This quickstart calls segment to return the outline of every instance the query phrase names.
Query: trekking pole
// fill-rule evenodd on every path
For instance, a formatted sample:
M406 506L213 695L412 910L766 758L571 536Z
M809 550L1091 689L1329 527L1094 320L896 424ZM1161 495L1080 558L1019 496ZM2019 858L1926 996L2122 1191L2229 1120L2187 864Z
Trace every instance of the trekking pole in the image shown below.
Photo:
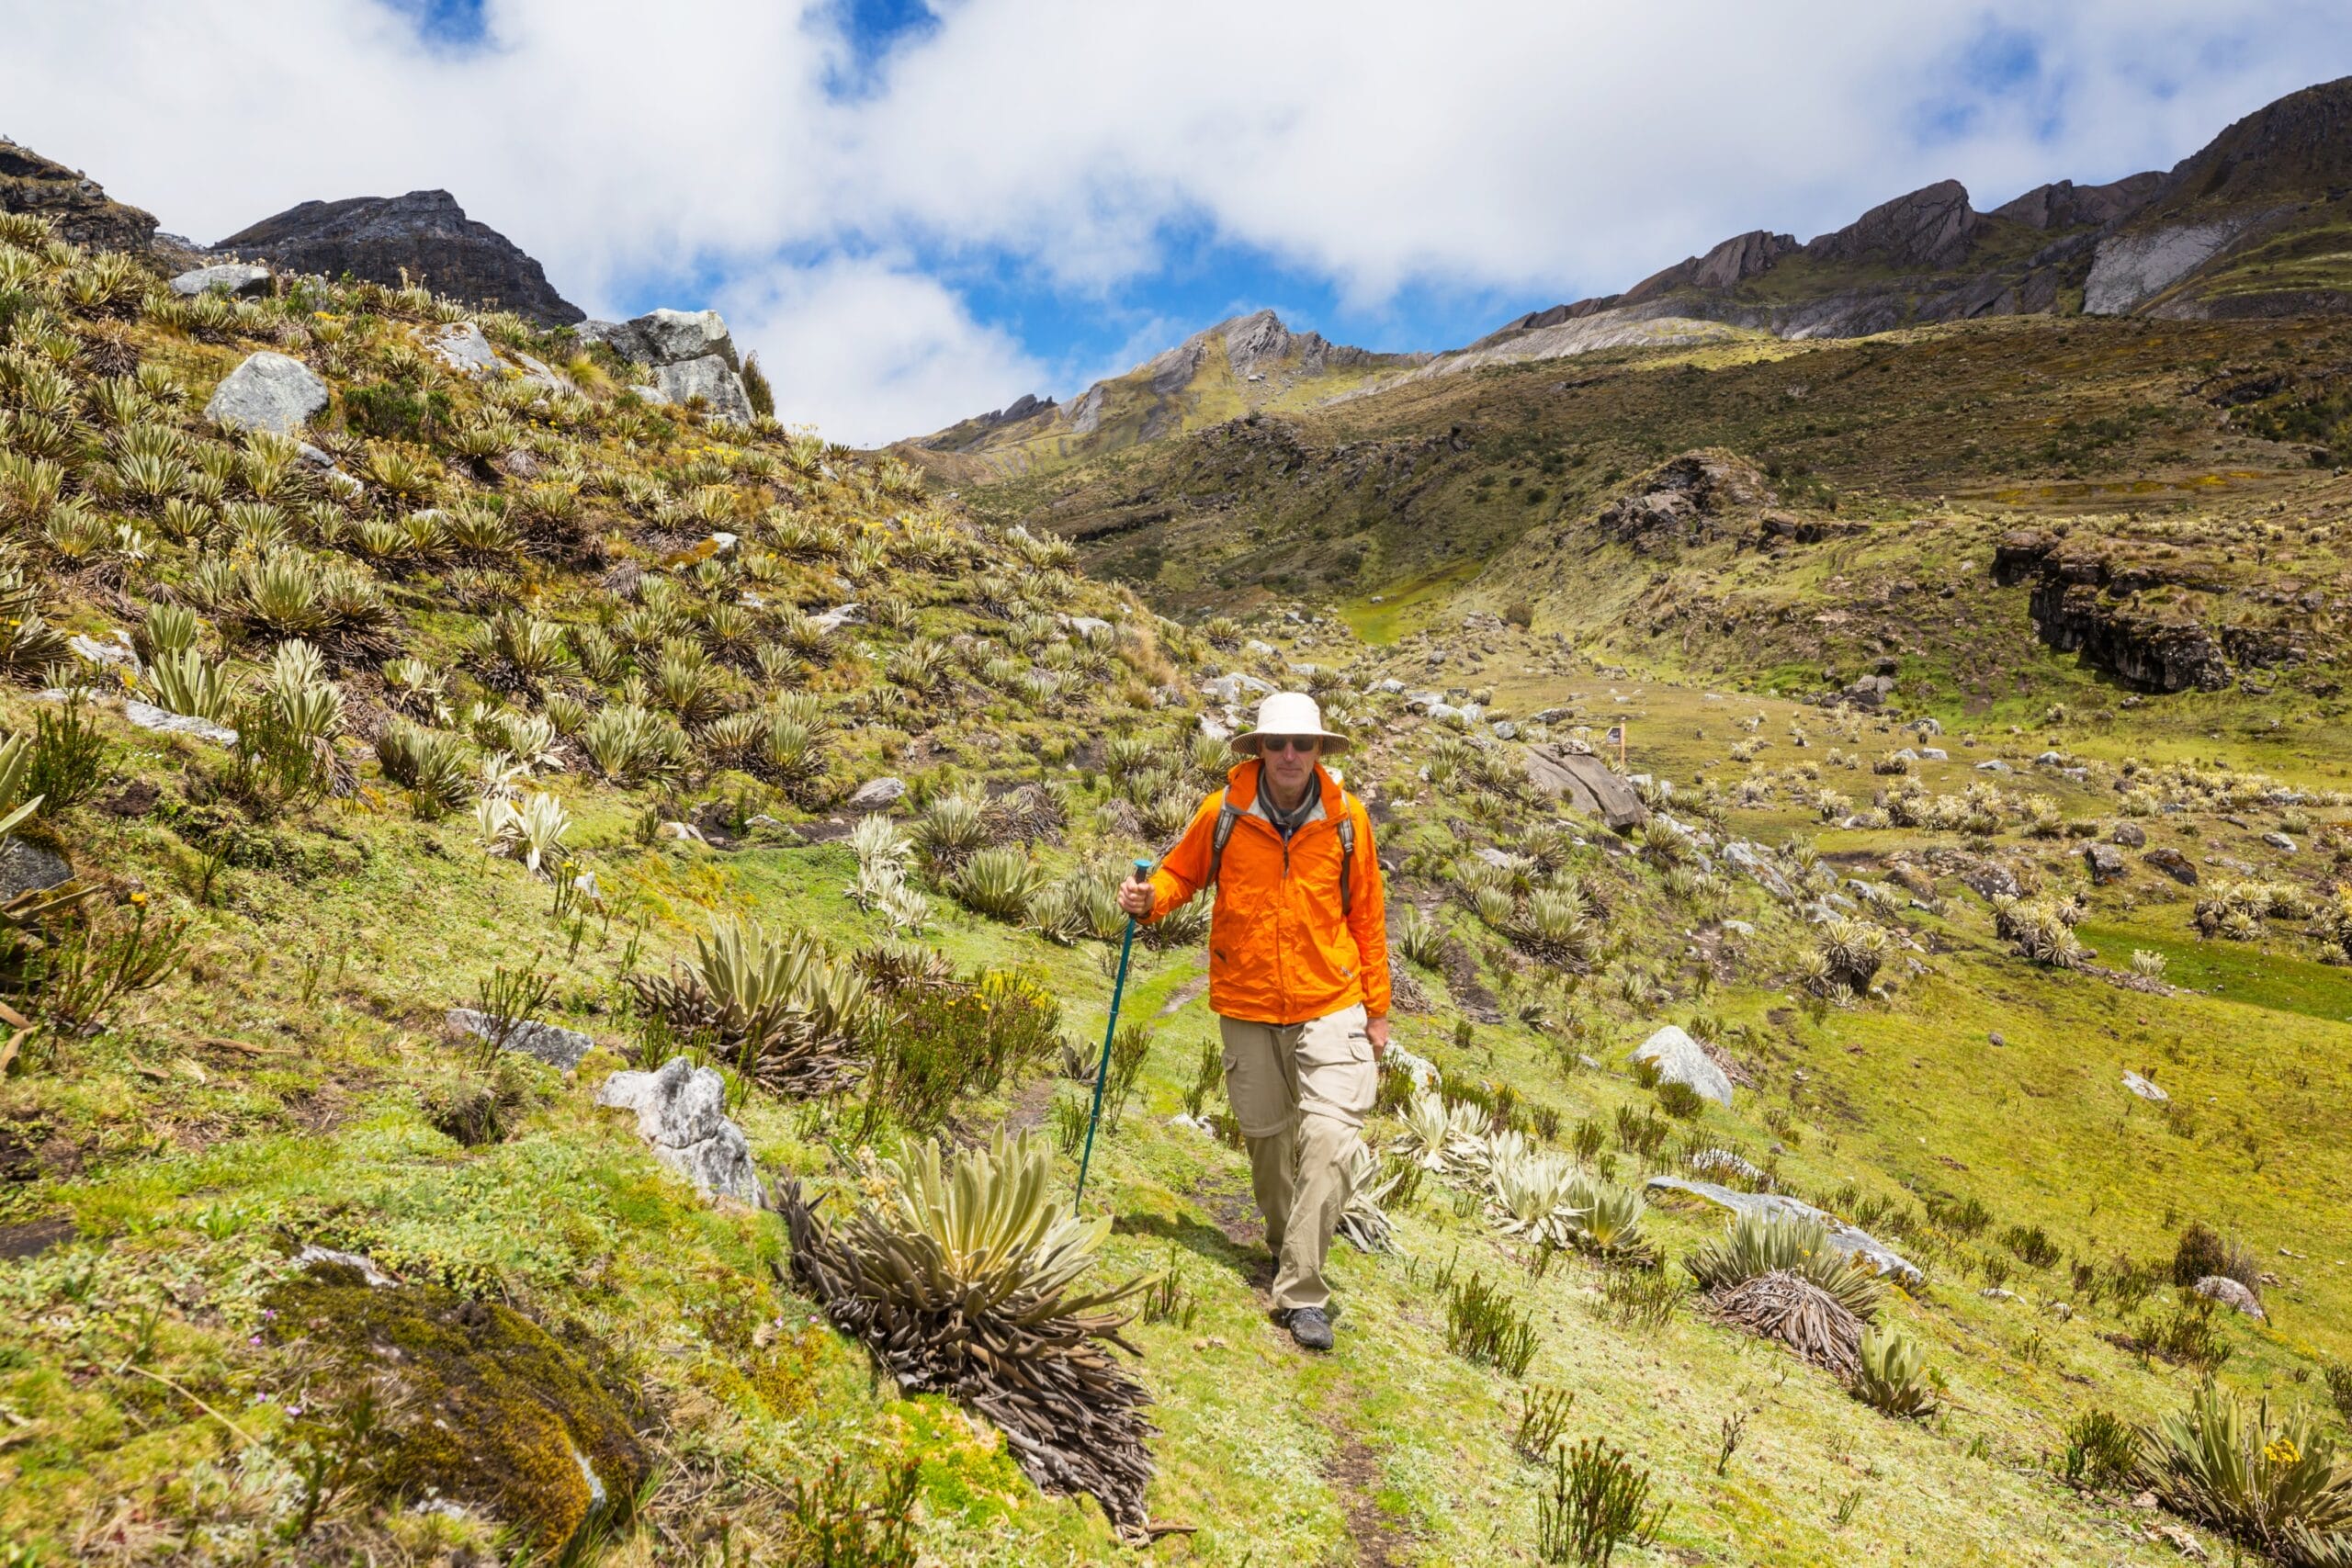
M1101 1113L1113 1041L1136 923L1136 918L1130 914L1125 926L1105 1034L1097 1065L1090 1118L1073 1204L1074 1214L1082 1197L1097 1124ZM1148 875L1153 863L1139 859L1132 863L1139 878Z

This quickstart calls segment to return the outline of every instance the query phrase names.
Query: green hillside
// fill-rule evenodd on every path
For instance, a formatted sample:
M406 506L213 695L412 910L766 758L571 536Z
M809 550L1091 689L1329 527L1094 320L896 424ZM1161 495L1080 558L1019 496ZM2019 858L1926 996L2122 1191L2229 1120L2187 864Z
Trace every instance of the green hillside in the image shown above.
M2143 1563L2320 1550L2207 1506L2159 1438L2206 1382L2269 1409L2243 1453L2266 1488L2311 1472L2342 1491L2352 1222L2345 1214L2352 820L2325 637L2263 677L2255 594L2334 590L2334 477L2276 431L2314 408L2328 329L2288 324L2012 324L1851 344L1761 344L1433 378L1291 421L1247 419L950 503L908 464L643 399L612 354L411 290L279 277L266 299L178 298L132 257L87 254L0 219L2 813L14 811L0 993L0 1562L1219 1563L1579 1561L1754 1563ZM1137 944L1103 1128L1056 1298L1037 1243L960 1256L951 1282L1014 1264L1026 1294L913 1320L911 1274L822 1288L823 1247L769 1208L695 1191L601 1095L622 1070L708 1066L771 1202L843 1246L899 1237L927 1141L1046 1161L1031 1222L1069 1202L1121 931L1112 886L1170 838L1229 763L1208 681L1306 683L1362 746L1345 770L1380 824L1405 1046L1437 1076L1385 1075L1368 1250L1339 1251L1339 1348L1307 1357L1267 1316L1268 1264L1219 1080L1197 922ZM2039 642L1989 557L2028 520L2192 557L2232 687L2129 694ZM1919 1270L1884 1278L1792 1231L1780 1259L1848 1317L1805 1359L1750 1326L1788 1271L1724 1259L1724 1213L1651 1177L1793 1197L1870 1233ZM1624 839L1542 793L1526 746L1601 746L1616 726L1652 818ZM259 350L300 360L332 392L297 440L220 429L201 412L221 380ZM1755 467L1674 542L1613 506L1687 448ZM1726 1107L1628 1059L1671 1022L1738 1084ZM1972 562L1946 629L1853 583L1944 571ZM967 1395L925 1391L908 1341L843 1333L868 1310L935 1334ZM1078 1393L1008 1441L1003 1387L1028 1373ZM434 334L473 320L503 355L481 378L442 359ZM2220 414L2199 386L2265 365L2299 374ZM1895 675L1876 711L1799 700L1878 668ZM2260 1319L2182 1288L2212 1275L2259 1293ZM1771 514L1819 526L1811 543L1736 544Z

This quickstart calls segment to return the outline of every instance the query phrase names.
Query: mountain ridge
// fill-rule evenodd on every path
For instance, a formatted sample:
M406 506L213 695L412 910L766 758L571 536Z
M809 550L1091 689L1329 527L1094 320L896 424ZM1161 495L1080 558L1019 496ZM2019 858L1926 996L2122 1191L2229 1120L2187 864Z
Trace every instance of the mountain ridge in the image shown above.
M1331 348L1316 367L1352 372L1317 389L1326 401L1376 393L1407 379L1626 347L1690 346L1761 334L1785 339L1866 336L1911 325L2022 314L2256 315L2352 312L2352 276L2335 205L2352 190L2352 77L2305 87L2238 119L2174 167L2086 186L2061 177L1981 211L1959 180L1939 180L1870 207L1851 222L1804 242L1770 229L1748 230L1650 274L1624 290L1527 311L1461 348L1378 356ZM1202 423L1166 415L1134 422L1111 439L1054 441L1058 435L1093 436L1102 406L1120 383L1144 377L1161 406L1192 394L1204 341L1244 321L1271 321L1290 344L1325 344L1317 333L1291 334L1269 310L1217 323L1120 377L1093 384L1058 427L983 416L899 445L922 462L944 453L982 462L946 466L956 479L979 481L1089 457Z

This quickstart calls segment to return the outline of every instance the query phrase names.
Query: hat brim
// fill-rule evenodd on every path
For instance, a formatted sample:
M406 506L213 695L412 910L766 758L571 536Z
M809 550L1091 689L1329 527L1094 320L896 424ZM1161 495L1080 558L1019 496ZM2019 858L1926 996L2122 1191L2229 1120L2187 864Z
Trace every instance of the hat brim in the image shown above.
M1238 754L1253 757L1261 755L1259 744L1263 732L1252 730L1234 736L1227 745ZM1314 731L1325 742L1318 755L1329 757L1343 754L1350 750L1350 743L1347 738L1327 730Z

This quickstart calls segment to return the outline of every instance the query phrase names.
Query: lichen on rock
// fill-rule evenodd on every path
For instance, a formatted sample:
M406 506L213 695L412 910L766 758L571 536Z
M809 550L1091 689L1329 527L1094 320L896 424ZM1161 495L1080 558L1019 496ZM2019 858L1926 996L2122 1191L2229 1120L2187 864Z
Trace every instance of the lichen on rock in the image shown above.
M438 1495L508 1524L546 1551L571 1541L591 1518L633 1496L648 1473L649 1459L619 1399L571 1352L520 1312L433 1286L371 1287L359 1268L321 1262L275 1288L267 1299L280 1341L304 1340L322 1354L335 1377L354 1387L372 1382L388 1415L374 1472L385 1492L414 1499Z

